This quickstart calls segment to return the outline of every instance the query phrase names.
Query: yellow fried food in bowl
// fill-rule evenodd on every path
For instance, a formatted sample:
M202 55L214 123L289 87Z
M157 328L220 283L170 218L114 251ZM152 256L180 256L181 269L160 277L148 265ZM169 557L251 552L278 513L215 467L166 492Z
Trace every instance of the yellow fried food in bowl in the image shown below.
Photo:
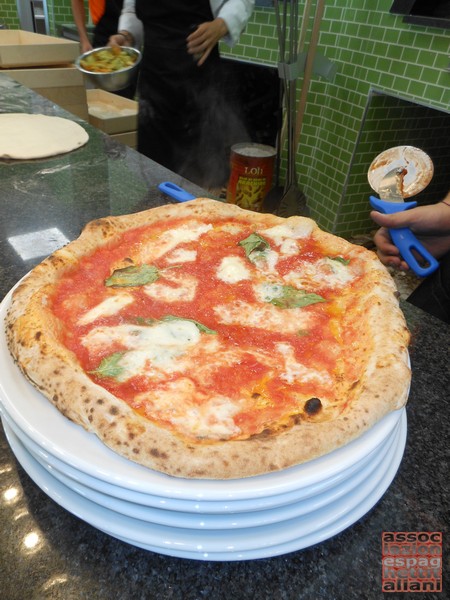
M132 66L136 61L137 57L136 55L132 55L118 46L108 48L104 48L97 51L91 52L85 57L80 60L80 66L87 71L101 73L108 73L118 71Z

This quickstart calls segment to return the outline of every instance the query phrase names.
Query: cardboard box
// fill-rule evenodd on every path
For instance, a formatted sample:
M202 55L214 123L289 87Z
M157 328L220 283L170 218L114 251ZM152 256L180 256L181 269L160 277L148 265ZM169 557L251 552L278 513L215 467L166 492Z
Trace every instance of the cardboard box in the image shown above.
M118 134L114 134L109 137L111 137L116 140L122 143L123 144L135 149L137 148L137 131L134 131L130 132L122 133Z
M59 67L24 69L10 69L2 71L10 77L68 111L87 121L89 120L86 90L82 73L72 65L67 65Z
M38 66L48 66L74 62L76 58L80 55L80 46L78 42L20 30L0 30L0 68L4 68Z
M135 132L137 128L138 103L134 101L109 92L97 89L87 89L87 99L90 124L109 134L120 134L128 132Z

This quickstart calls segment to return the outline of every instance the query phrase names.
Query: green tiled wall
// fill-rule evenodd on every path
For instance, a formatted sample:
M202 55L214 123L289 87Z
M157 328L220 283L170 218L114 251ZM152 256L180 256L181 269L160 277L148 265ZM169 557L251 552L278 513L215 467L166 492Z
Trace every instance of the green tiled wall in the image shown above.
M50 35L56 35L58 29L58 25L62 23L73 22L71 6L71 0L47 0L47 9L49 21ZM17 11L16 0L0 0L0 25L4 25L10 29L20 29L20 24Z
M428 144L427 125L415 126L421 119L415 111L424 106L434 109L428 112L433 122L439 121L436 131L448 131L450 114L450 30L425 27L403 23L401 16L389 14L392 0L327 0L321 25L318 52L335 63L337 73L331 82L315 75L311 84L296 162L300 186L306 195L313 216L323 228L345 236L368 231L372 226L368 214L368 196L371 192L366 180L366 174L372 160L378 152L390 146L408 144L414 139L416 145L424 147ZM274 11L270 8L256 8L238 45L231 50L223 46L223 54L245 60L275 66L279 60ZM431 134L435 144L432 148L436 174L425 201L436 201L442 187L449 183L441 181L441 171L448 171L449 137ZM48 0L49 21L53 34L60 23L72 21L70 0ZM0 20L10 27L18 27L14 1L2 0ZM313 0L313 9L308 26L309 38L316 2ZM303 12L305 0L299 0L299 15Z
M368 216L368 196L371 192L366 175L371 162L380 151L393 145L408 144L413 137L419 146L425 147L427 128L423 126L419 136L407 125L418 104L438 109L429 111L448 133L450 102L450 30L404 24L401 16L389 14L392 0L334 0L326 3L317 51L334 62L338 72L331 82L316 76L312 82L296 161L300 187L305 192L313 215L323 228L345 236L368 231L373 226ZM227 53L247 59L275 65L278 59L275 21L272 9L259 9L254 15L238 47ZM433 148L436 176L440 180L440 171L448 171L449 142L448 135L439 137L441 146ZM385 94L388 103L396 97L403 107L402 115L385 113L385 117L371 118ZM436 185L431 189L427 201L437 201L442 188ZM374 138L378 141L371 147L361 140ZM445 165L439 162L442 155L448 159ZM300 0L300 15L305 3ZM437 195L430 196L433 188Z
M17 12L17 8L15 0L1 0L0 13L0 25L12 29L19 29L19 21Z
M418 147L426 151L433 161L435 174L431 182L425 190L413 198L420 204L432 203L444 196L450 188L450 117L448 113L430 108L389 95L377 93L372 93L369 99L363 126L345 188L345 202L342 203L335 220L345 226L347 231L364 231L364 224L367 230L374 226L367 213L367 201L368 189L367 170L373 159L386 148L402 145L408 145Z
M59 31L58 26L63 23L72 23L73 21L71 5L71 0L47 0L48 7L51 32L54 34ZM87 1L85 4L87 5Z

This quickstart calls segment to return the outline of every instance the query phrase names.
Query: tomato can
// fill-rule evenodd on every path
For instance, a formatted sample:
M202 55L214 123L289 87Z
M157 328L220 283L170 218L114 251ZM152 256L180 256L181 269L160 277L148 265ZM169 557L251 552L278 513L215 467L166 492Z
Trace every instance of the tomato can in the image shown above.
M231 147L230 162L230 177L228 182L226 198L227 202L238 205L242 208L255 211L261 211L263 200L271 188L272 184L276 151L273 146L249 142L236 144Z

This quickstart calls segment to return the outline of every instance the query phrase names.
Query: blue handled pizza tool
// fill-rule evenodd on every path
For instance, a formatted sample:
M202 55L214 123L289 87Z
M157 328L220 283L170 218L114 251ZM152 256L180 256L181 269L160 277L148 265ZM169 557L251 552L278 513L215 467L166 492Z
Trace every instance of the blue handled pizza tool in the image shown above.
M158 187L162 192L171 197L179 202L184 202L195 199L196 197L177 185L171 182L162 182Z
M416 201L405 202L404 198L412 196L423 190L431 180L433 173L433 164L429 156L420 149L409 146L400 146L385 151L376 157L369 168L368 178L372 189L377 192L380 197L370 196L370 204L375 210L387 214L391 214L409 209L418 205ZM438 268L439 263L422 245L408 227L388 229L392 240L398 248L402 257L416 274L421 277L428 276Z

